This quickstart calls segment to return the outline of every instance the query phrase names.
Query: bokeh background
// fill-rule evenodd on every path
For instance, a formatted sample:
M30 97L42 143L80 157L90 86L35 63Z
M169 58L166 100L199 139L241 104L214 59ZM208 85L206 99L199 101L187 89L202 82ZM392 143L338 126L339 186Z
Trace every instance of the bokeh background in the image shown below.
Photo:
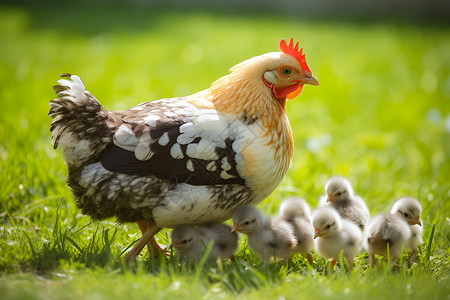
M318 0L250 1L104 1L18 1L0 2L0 211L2 233L0 269L16 271L17 265L40 269L53 268L58 262L53 262L48 266L29 262L37 259L14 233L17 224L36 233L36 249L52 241L49 236L57 217L64 228L88 228L76 232L88 238L96 228L86 216L81 216L65 183L67 171L62 153L52 148L49 129L48 103L54 96L52 88L61 74L67 72L81 76L89 89L109 111L126 109L144 101L190 94L209 87L210 83L227 73L230 67L250 57L278 50L279 39L294 37L303 45L308 64L320 82L320 87L306 86L299 98L288 102L287 108L295 139L295 153L293 165L282 184L260 207L267 213L275 213L284 197L296 194L305 198L315 208L327 178L334 175L347 176L374 214L387 211L398 197L409 195L418 198L424 209L425 236L430 236L431 224L436 224L436 247L445 258L449 254L450 169L450 1L424 0L396 1ZM112 252L117 255L137 236L137 226L120 225ZM112 220L101 224L112 229L117 226ZM158 237L164 240L164 232ZM78 251L72 247L69 253Z

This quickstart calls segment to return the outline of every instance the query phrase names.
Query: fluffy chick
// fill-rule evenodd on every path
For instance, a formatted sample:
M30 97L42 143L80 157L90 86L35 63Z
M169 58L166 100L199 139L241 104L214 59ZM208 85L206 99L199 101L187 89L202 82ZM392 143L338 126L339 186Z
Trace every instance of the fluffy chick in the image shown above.
M281 204L280 209L279 217L288 222L293 228L295 237L297 241L297 245L294 249L294 253L302 253L306 255L311 266L313 262L313 257L311 254L311 250L314 245L314 229L312 225L311 220L310 209L307 203L302 199L298 197L292 197L287 199Z
M327 195L326 197L322 197L321 202L321 206L329 206L337 210L340 216L357 224L360 228L363 231L370 218L370 213L363 199L353 193L354 192L350 182L345 177L333 177L326 182L325 188Z
M404 219L399 216L391 214L385 214L383 215L379 215L373 218L368 225L368 226L364 240L366 249L369 256L369 264L373 266L374 264L374 255L377 254L387 257L389 250L389 255L392 261L397 261L401 254L402 249L411 237L411 231Z
M287 222L280 218L276 218L268 219L262 214L260 210L255 207L249 206L240 206L235 212L233 216L234 225L232 230L233 232L238 231L247 235L247 239L249 246L261 256L264 261L269 261L272 256L281 258L285 260L291 258L297 245L297 243L292 226Z
M200 237L195 227L191 225L177 225L172 231L171 237L172 239L172 245L174 248L177 255L181 261L198 261L205 250L205 247L200 239L204 237Z
M231 232L231 227L221 223L211 223L199 226L197 228L191 225L180 225L175 227L172 232L172 243L178 256L179 256L181 261L198 261L205 251L210 241L214 242L211 253L214 258L221 258L225 259L233 256L238 246L238 239L236 233Z
M394 262L400 257L403 247L412 249L412 254L409 263L412 264L416 255L418 250L417 246L421 240L422 232L420 216L421 211L421 207L417 199L406 197L398 200L393 206L389 214L380 215L374 218L369 224L365 240L366 246L369 256L369 263L374 266L374 255L378 254L386 257L389 248L389 255Z
M408 224L411 231L410 237L404 246L412 251L410 260L409 261L409 265L411 266L418 251L418 246L422 241L422 231L423 233L422 223L420 217L422 209L420 203L416 199L409 197L405 197L398 200L393 206L391 210L391 214L400 216L405 219Z
M324 207L318 209L313 216L313 225L315 229L316 248L321 256L328 259L331 258L333 267L339 257L341 250L351 269L353 266L353 259L361 251L361 245L362 235L360 230L356 224L346 219L342 219L336 211L328 207Z
M233 258L238 246L238 236L236 232L232 232L232 227L222 223L212 222L214 223L209 223L198 226L197 229L201 234L205 236L207 241L213 240L214 244L212 249L212 253L215 258L220 258L224 259L229 258Z

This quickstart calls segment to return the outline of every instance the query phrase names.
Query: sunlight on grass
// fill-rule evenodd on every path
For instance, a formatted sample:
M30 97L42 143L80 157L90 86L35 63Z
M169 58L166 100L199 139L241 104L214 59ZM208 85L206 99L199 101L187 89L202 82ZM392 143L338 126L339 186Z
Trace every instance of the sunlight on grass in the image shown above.
M386 298L443 299L448 296L450 240L450 32L448 28L426 27L405 23L360 23L273 17L194 12L146 11L137 7L112 8L104 11L97 7L86 10L84 6L63 10L48 6L28 8L4 6L0 10L0 120L0 237L0 294L9 299L23 299L172 298L233 298L238 294L250 299L283 297L317 299L332 296L336 299ZM364 253L356 259L354 272L345 276L340 269L329 273L324 268L325 260L316 255L312 268L308 268L305 259L297 256L290 267L279 263L263 264L242 240L236 263L206 264L201 268L181 265L172 257L167 260L148 260L143 252L135 269L127 269L118 256L140 236L135 224L117 225L113 219L99 223L81 215L65 182L68 171L61 152L53 150L49 132L48 101L54 97L52 87L64 72L80 75L91 92L110 110L126 109L143 101L189 94L207 88L211 82L227 73L230 67L252 56L278 50L279 39L291 37L301 40L308 62L321 87L306 86L299 98L288 102L287 108L295 139L295 157L289 173L277 190L259 206L266 213L276 213L283 198L296 194L304 197L315 209L327 178L334 175L348 176L357 193L365 199L372 214L387 212L395 200L405 195L416 197L423 206L424 236L415 267L394 273L389 269L369 269ZM169 244L167 229L156 236L160 243ZM195 276L200 284L191 284Z

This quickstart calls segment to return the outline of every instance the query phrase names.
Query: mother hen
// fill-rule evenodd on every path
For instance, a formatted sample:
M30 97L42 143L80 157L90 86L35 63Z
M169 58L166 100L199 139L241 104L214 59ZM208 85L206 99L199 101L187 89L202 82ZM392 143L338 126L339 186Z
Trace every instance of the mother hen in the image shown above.
M286 99L292 99L299 95L305 84L320 85L305 62L305 56L291 38L289 45L283 38L280 43L280 52L267 53L247 60L231 68L231 73L215 81L210 88L189 96L142 103L126 111L107 111L86 88L80 77L66 73L54 88L58 98L51 101L49 115L53 120L51 127L54 148L62 146L69 170L68 184L72 189L79 207L83 213L97 220L115 216L119 222L137 222L143 235L126 256L127 261L134 259L149 242L157 249L153 236L163 227L172 227L182 224L200 224L210 222L219 222L229 219L237 207L244 205L256 205L269 196L285 176L293 158L293 139L285 108Z

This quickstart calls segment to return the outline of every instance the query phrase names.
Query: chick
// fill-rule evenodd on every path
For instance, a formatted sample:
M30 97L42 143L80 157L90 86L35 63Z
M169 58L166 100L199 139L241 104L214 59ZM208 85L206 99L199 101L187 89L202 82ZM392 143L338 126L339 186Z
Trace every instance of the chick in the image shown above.
M172 239L172 245L174 248L177 255L181 261L198 261L201 257L205 250L205 247L201 239L202 237L198 233L195 227L191 225L177 225L172 231L171 237Z
M233 232L238 231L247 235L247 239L249 246L261 256L264 261L269 261L272 256L281 258L285 260L291 258L297 245L297 243L292 226L287 222L280 218L276 219L268 219L262 214L260 210L255 207L249 206L240 206L235 212L233 216L234 225L232 230Z
M279 217L287 221L293 228L295 237L297 241L297 245L294 249L294 253L302 253L306 255L311 266L313 262L313 257L311 254L311 250L314 245L314 229L311 222L310 209L307 203L302 199L298 197L292 197L287 199L281 204L280 209Z
M418 250L417 245L421 242L422 234L421 221L420 219L421 207L417 199L406 197L398 200L393 206L390 213L375 217L369 224L365 240L366 246L369 256L369 263L374 266L374 255L378 254L386 257L389 248L389 255L394 262L400 257L403 247L412 249L412 254L409 262L410 266L413 262Z
M315 245L320 255L327 259L332 258L332 266L334 266L339 257L341 251L343 252L343 256L347 261L351 270L353 266L353 259L361 251L361 245L362 235L360 230L356 224L350 221L341 218L335 210L328 207L324 207L318 209L313 216L313 225L315 229L314 239L318 238Z
M197 229L203 236L205 236L207 241L213 240L214 244L212 249L212 253L213 257L218 258L226 259L227 258L233 258L238 246L238 237L237 233L231 231L232 227L222 223L215 222L209 223L198 226Z
M412 249L411 257L409 261L409 265L411 266L418 251L418 246L422 241L422 231L423 233L422 223L420 217L422 209L420 203L416 199L409 197L405 197L398 200L393 206L391 210L391 214L398 215L404 218L407 222L411 231L411 235L406 244L406 248Z
M343 177L332 177L325 185L327 196L321 199L321 206L329 206L337 210L340 216L357 224L360 228L363 231L370 218L370 213L363 199L355 195L352 187L349 181Z
M211 223L199 226L197 228L191 225L180 225L175 227L172 232L172 243L178 256L179 256L181 261L198 261L204 253L210 241L214 243L211 251L213 258L222 258L224 259L232 257L237 248L238 242L237 234L231 232L231 227L221 223Z
M389 250L389 255L392 261L397 261L401 254L402 249L411 237L411 231L408 225L403 218L397 215L389 214L382 215L379 215L373 218L368 225L365 238L364 239L366 249L369 256L369 263L372 267L374 264L374 255L377 254L387 257Z

